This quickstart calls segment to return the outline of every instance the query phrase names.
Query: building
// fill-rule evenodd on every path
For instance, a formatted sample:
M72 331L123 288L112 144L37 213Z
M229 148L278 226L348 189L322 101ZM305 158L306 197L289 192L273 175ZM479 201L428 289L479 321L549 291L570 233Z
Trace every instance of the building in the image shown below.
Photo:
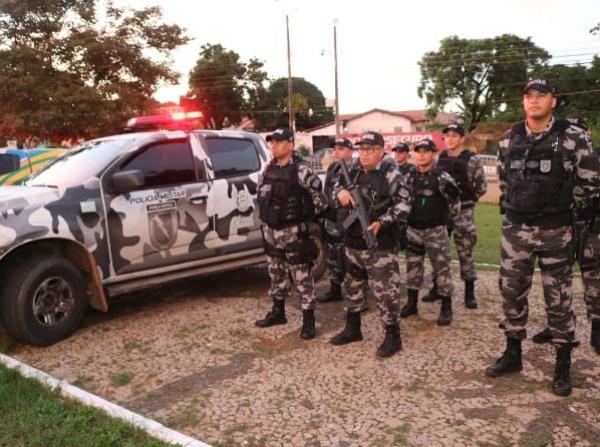
M438 131L426 131L427 126L434 124L443 125L456 121L456 115L440 112L434 120L429 119L426 110L392 111L376 108L360 114L344 114L340 116L342 136L356 141L364 131L375 131L383 134L388 149L394 144L401 141L414 141L427 137L432 138L438 146L442 147L442 134ZM334 121L302 132L301 142L315 150L331 146L331 142L336 134Z

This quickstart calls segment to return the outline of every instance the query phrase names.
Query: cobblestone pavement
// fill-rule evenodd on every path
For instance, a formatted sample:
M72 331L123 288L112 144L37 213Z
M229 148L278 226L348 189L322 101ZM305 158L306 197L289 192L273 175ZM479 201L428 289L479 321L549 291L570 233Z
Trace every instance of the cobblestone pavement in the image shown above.
M336 348L327 342L343 325L342 303L321 304L316 311L318 338L303 342L298 335L302 316L296 299L288 307L288 325L265 329L256 328L253 323L269 309L266 268L242 270L149 290L114 301L110 313L89 312L83 328L66 341L45 349L13 345L0 333L0 342L11 355L79 386L217 446L511 446L600 446L600 359L589 346L589 324L585 319L580 280L575 280L576 305L582 346L574 353L574 394L560 399L549 392L555 352L550 347L524 343L524 372L495 380L484 377L483 370L504 350L504 340L497 327L500 316L500 301L497 289L497 271L482 271L477 286L480 308L469 312L462 304L462 285L456 287L454 323L447 328L436 325L439 304L421 304L418 316L402 322L403 352L389 359L379 360L374 353L383 336L373 302L363 320L364 342ZM545 324L539 275L532 293L531 335ZM454 279L459 275L454 265Z

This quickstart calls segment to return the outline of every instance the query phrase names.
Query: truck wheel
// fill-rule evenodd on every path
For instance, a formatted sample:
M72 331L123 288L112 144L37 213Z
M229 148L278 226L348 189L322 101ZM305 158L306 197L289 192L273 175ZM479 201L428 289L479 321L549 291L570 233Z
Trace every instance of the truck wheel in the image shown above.
M324 273L327 268L328 247L320 228L318 225L312 225L310 229L310 238L314 240L316 244L317 250L317 256L313 267L311 271L311 275L316 282L322 277Z
M86 285L81 273L69 260L55 255L49 255L40 260L30 257L19 262L7 272L0 302L2 324L10 336L22 342L38 346L48 346L67 337L78 328L82 320L86 306Z

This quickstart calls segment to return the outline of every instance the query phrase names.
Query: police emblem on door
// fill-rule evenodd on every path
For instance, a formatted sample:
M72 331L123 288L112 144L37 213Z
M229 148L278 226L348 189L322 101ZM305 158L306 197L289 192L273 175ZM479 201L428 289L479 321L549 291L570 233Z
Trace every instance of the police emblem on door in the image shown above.
M176 241L179 223L176 205L174 201L148 205L147 210L149 229L149 234L150 244L158 251L169 249Z

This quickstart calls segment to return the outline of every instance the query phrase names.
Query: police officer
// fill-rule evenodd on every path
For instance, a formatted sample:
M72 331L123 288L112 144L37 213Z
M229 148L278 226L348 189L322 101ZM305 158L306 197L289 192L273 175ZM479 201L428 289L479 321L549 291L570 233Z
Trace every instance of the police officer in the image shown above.
M405 177L410 173L416 171L416 166L413 164L408 162L410 149L407 144L402 142L397 144L392 148L392 152L394 155L396 163L401 174ZM402 224L398 224L398 241L397 249L402 251L406 250L407 244L406 225Z
M577 247L578 253L578 258L584 290L584 298L587 309L587 315L590 320L592 325L590 342L597 354L600 354L600 197L596 196L593 209L596 214L590 219L591 225L587 228L581 229L583 234L579 236L585 239L579 243L584 245ZM552 341L552 333L547 326L544 330L536 334L532 337L532 341L539 343L546 343ZM568 121L585 132L586 132L591 139L587 124L582 118L568 118ZM598 152L594 150L594 155L599 156Z
M552 114L557 102L556 91L546 79L533 79L523 87L523 102L526 120L516 124L501 138L498 162L498 174L501 193L500 206L507 216L502 226L500 284L505 319L501 324L507 339L506 350L496 363L485 370L491 378L522 370L521 341L526 338L526 324L528 316L528 299L536 257L541 270L548 323L552 336L551 343L557 347L552 391L559 396L569 395L572 390L570 377L571 351L578 343L575 337L575 318L572 308L572 211L575 215L576 226L587 225L586 218L590 213L591 200L597 192L598 160L593 153L590 139L582 130L565 120L556 119Z
M398 168L400 172L405 177L407 174L416 170L416 166L413 164L408 162L409 156L409 146L405 143L400 142L392 148Z
M322 303L334 301L339 301L343 300L341 287L344 277L345 267L343 238L337 222L338 201L332 197L334 183L339 179L340 173L340 166L338 160L343 159L349 167L352 163L353 149L353 144L349 139L343 138L336 141L334 145L334 160L328 167L324 184L324 193L329 202L324 221L325 234L327 239L328 249L328 267L330 274L330 289L324 294L318 297L318 301Z
M270 295L273 300L273 306L264 319L256 321L256 326L265 327L287 323L285 312L285 300L289 295L291 287L290 277L300 296L303 315L303 323L300 335L302 339L312 339L316 336L314 309L315 294L313 280L310 274L310 263L314 260L316 248L309 236L309 223L315 215L323 212L327 206L319 178L294 150L294 135L289 129L277 129L272 135L266 136L274 158L268 163L258 190L258 199L263 236L270 279Z
M401 175L391 157L384 157L384 141L382 135L376 132L367 132L361 136L359 159L349 169L351 178L356 185L368 208L369 229L377 238L377 247L372 250L367 247L360 224L357 220L344 231L346 250L347 270L344 284L346 292L346 325L342 331L331 339L331 344L340 345L362 340L360 309L364 298L365 284L369 285L378 304L381 320L385 329L385 339L376 352L379 357L389 357L401 349L401 341L398 318L400 277L398 264L396 259L393 229L398 221L406 220L410 207L410 194L404 185ZM354 199L347 189L348 185L344 178L334 187L334 194L342 207L354 206Z
M474 263L473 253L477 240L476 226L474 220L474 207L479 198L485 194L487 188L485 175L482 163L472 152L464 148L464 138L465 132L463 126L458 123L452 123L443 129L446 150L440 154L436 165L438 169L448 172L454 179L460 189L461 211L450 223L449 227L453 236L460 262L460 273L465 287L464 302L466 307L470 309L478 308L474 290L474 285L476 278L476 271ZM435 301L437 293L434 280L434 286L424 301Z
M452 299L453 287L450 268L451 258L451 249L446 224L447 216L456 217L460 211L459 189L452 177L445 171L433 167L436 148L434 142L425 138L415 145L416 171L406 175L405 181L412 194L412 209L408 218L407 277L408 303L401 309L401 317L405 318L418 313L417 305L419 290L423 283L424 261L425 254L427 254L431 262L441 305L437 323L442 326L451 324L452 318Z

